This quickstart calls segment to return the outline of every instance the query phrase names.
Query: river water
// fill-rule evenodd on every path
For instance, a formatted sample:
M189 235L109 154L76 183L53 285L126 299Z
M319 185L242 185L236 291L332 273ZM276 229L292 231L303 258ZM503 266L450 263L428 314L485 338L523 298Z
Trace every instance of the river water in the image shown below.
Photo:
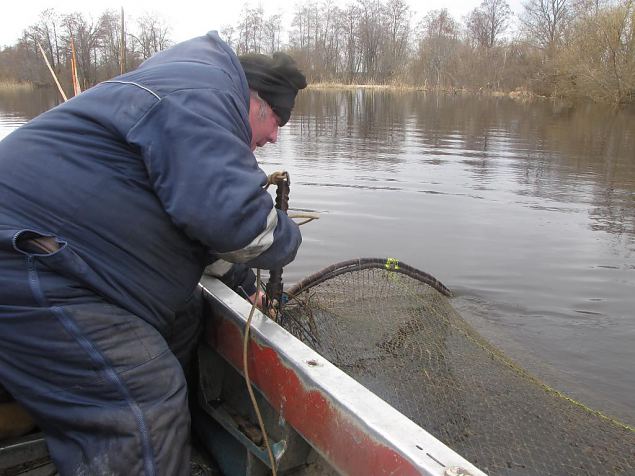
M488 339L548 384L595 409L635 425L635 110L615 111L605 106L544 101L522 103L506 98L450 96L360 89L343 91L311 91L300 94L293 119L280 132L278 143L259 150L256 155L267 173L284 168L291 173L291 208L320 212L321 220L303 226L304 241L296 260L284 272L288 284L329 264L353 257L394 257L434 275L455 292L454 307ZM0 138L22 123L54 105L57 100L47 91L0 92Z

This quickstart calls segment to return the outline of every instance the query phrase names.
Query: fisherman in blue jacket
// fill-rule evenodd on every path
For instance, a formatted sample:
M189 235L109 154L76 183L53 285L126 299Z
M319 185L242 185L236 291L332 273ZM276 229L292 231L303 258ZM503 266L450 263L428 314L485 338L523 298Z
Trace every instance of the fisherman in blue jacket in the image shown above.
M272 199L263 188L267 179L253 155L255 148L277 140L278 128L288 121L298 90L306 86L305 77L285 54L244 56L240 60L214 31L205 36L186 41L150 58L134 71L98 85L27 123L0 142L0 383L29 410L43 430L50 451L61 475L125 474L164 475L189 474L189 417L184 368L197 325L180 318L210 257L244 267L279 268L293 260L302 239L297 225L274 208Z

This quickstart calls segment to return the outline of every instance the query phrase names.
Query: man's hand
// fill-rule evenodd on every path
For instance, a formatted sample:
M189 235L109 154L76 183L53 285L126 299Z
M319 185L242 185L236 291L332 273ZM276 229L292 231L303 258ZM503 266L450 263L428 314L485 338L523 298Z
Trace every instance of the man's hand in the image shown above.
M254 301L255 303L258 308L262 310L264 305L265 293L261 290L257 290L256 292L249 296L249 300L253 305Z

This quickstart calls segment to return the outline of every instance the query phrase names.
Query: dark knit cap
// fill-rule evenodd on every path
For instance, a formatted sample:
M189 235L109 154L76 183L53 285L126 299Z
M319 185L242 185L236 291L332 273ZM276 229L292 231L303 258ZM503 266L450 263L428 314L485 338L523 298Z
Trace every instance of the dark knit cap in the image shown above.
M305 88L307 84L305 76L297 67L295 62L290 56L277 51L272 57L260 54L247 54L238 57L243 68L250 89L257 91L260 97L267 102L280 119L280 126L285 125L290 117L298 90Z

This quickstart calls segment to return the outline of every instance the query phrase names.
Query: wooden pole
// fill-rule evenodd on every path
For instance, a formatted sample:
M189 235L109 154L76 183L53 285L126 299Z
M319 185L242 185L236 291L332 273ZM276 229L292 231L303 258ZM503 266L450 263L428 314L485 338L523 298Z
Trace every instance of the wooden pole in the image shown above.
M75 96L81 93L81 87L79 82L75 50L74 46L74 42L71 37L71 67L73 87Z
M39 48L49 70L57 86L59 91L63 97L64 101L67 101L67 97L62 88L55 73L54 72L42 47L40 43L38 41L37 44Z

